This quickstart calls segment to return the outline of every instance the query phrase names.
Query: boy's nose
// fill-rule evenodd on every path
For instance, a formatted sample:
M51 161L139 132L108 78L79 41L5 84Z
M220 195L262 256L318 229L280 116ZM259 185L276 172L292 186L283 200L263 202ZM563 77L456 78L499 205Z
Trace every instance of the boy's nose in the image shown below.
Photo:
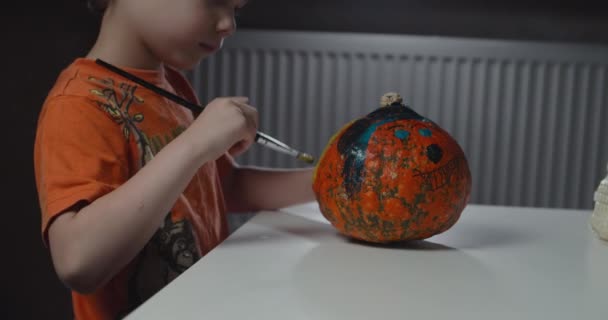
M236 22L234 18L235 17L229 16L231 17L226 16L219 20L217 26L217 32L224 38L228 37L234 33L236 29Z

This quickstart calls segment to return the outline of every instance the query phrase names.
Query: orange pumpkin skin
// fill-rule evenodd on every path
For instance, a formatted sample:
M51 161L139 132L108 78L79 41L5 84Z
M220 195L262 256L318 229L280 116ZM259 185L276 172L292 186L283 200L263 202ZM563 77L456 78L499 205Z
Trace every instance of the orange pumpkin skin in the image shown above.
M432 122L420 116L399 102L379 109L341 129L329 142L315 169L313 189L322 214L342 234L360 240L377 243L425 239L447 230L456 223L469 200L471 188L471 176L467 160L460 146L448 133Z

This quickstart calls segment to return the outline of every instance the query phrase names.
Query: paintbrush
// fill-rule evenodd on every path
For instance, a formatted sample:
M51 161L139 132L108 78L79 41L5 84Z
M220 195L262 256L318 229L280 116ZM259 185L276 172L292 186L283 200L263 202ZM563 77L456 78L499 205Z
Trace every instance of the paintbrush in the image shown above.
M199 114L204 108L204 107L184 99L155 85L100 59L96 59L96 63L113 72L150 90L166 98L191 110L195 114ZM311 164L314 162L314 158L309 154L298 151L290 147L286 144L268 135L258 131L255 138L255 142L276 151L289 155L307 163Z

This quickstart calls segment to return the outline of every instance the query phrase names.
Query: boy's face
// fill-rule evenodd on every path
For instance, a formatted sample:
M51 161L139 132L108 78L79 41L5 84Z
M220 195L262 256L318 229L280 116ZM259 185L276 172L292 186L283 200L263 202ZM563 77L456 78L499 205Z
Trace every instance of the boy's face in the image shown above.
M144 47L154 55L156 59L180 69L189 69L193 67L202 59L210 55L221 48L224 39L232 34L236 30L235 11L244 6L247 0L119 0L115 3L118 7L118 12L123 16L128 28L136 32Z

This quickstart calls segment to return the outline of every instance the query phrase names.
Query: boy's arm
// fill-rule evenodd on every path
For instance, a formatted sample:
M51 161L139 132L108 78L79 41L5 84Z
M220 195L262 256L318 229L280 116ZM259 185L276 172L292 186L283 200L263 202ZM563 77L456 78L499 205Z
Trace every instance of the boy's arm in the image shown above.
M232 212L243 212L265 210L273 210L288 206L315 200L312 185L313 169L273 169L243 166L239 166L230 157L222 157L219 165L222 172L222 182L228 210Z
M228 149L232 152L238 153L246 149L253 141L257 128L257 113L254 108L246 104L248 99L239 97L214 99L200 116L191 124L189 128L168 144L147 164L118 188L80 207L74 206L56 217L47 228L48 241L54 266L60 278L71 288L82 293L91 292L108 281L138 254L153 235L202 164L215 160ZM63 138L68 145L71 139L87 136L89 129L94 130L92 126L79 126L79 135L71 133ZM63 108L58 107L56 116L64 116ZM65 160L69 160L69 153L64 155Z
M153 235L199 167L201 161L187 144L178 137L175 141L169 144L152 160L122 186L87 205L79 211L68 211L58 216L50 225L48 231L48 239L55 268L60 278L71 288L82 293L92 292L99 286L106 282L136 256Z

